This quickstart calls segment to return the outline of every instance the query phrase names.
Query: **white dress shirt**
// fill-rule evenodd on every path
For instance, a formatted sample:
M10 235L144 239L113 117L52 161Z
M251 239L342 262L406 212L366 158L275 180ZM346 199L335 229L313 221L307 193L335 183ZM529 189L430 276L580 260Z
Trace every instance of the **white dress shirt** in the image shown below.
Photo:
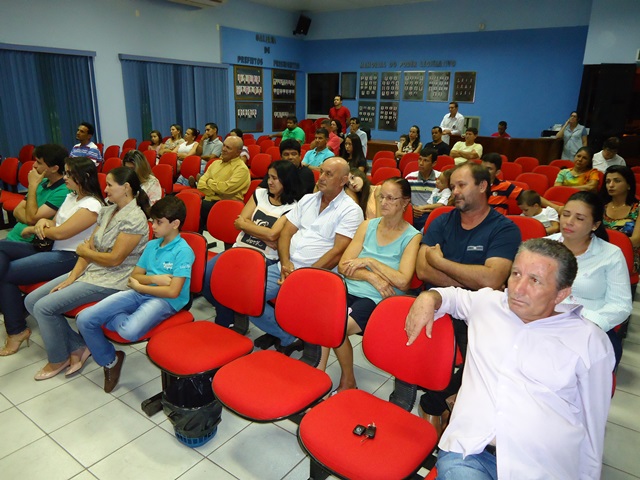
M438 290L444 300L436 316L447 313L468 323L469 343L462 381L450 422L438 446L443 450L460 453L464 456L481 453L486 445L495 440L498 479L600 479L605 427L611 396L614 356L611 344L605 333L594 324L580 316L580 307L559 304L556 308L558 314L526 324L508 308L507 293L486 288L475 292L452 287Z
M462 131L464 127L464 117L462 114L458 113L452 118L449 112L443 118L440 125L441 129L450 129L452 134L457 135L462 135ZM450 146L450 135L442 134L442 140Z

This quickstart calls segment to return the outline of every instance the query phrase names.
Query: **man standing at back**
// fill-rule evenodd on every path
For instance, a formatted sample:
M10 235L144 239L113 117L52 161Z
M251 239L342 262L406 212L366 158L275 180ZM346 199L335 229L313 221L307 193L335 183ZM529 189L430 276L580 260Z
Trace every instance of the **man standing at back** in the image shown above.
M507 280L515 255L521 241L520 231L513 222L491 208L488 204L490 193L490 175L486 169L474 163L465 163L455 169L451 175L450 182L455 209L434 219L425 232L418 255L416 273L429 287L447 287L452 286L475 290L487 287L499 290ZM458 391L463 371L459 371L453 377L449 387L443 391L427 391L420 400L421 415L431 422L439 435L447 421L441 417L448 408L445 400ZM462 355L466 355L467 337L466 323L454 319L456 339Z
M329 113L329 118L333 120L339 120L342 126L342 133L346 133L346 128L348 124L351 117L351 114L348 108L342 105L342 96L337 94L334 98L334 107L331 107Z
M330 270L335 269L344 251L348 246L363 218L362 209L343 191L349 176L349 164L341 157L334 157L327 160L321 165L318 192L304 196L291 211L278 221L284 221L278 243L279 263L269 266L267 276L266 301L276 297L281 284L291 272L298 268L313 266ZM266 305L263 315L259 317L250 317L251 322L267 334L255 339L256 347L264 349L274 345L282 352L288 355L303 348L302 342L280 328L275 320L273 307Z
M446 114L443 118L440 125L443 135L442 140L450 146L450 135L461 135L464 125L464 116L458 112L458 102L451 102L449 105L449 114Z
M205 198L202 202L200 221L200 231L206 230L207 219L209 212L214 204L219 200L230 199L243 201L250 184L250 175L249 170L241 156L243 145L242 138L237 136L228 136L224 142L220 161L214 161L200 178L196 188L204 194Z
M96 144L92 142L92 138L95 133L95 130L92 124L86 122L82 122L77 129L76 138L80 143L76 144L69 153L69 157L80 157L82 156L90 158L98 166L103 160L102 154Z

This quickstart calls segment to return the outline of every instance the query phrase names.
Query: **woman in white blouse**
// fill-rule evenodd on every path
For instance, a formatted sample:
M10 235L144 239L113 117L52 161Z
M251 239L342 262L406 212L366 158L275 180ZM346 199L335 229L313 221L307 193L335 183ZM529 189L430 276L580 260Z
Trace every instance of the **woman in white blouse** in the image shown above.
M575 255L578 263L578 273L572 287L572 293L563 303L583 305L581 315L599 326L610 336L616 355L616 367L622 353L621 341L613 329L627 319L631 312L632 304L630 282L626 261L619 247L608 242L608 236L602 222L604 210L603 202L595 193L583 191L570 196L559 218L560 232L547 237L564 243Z

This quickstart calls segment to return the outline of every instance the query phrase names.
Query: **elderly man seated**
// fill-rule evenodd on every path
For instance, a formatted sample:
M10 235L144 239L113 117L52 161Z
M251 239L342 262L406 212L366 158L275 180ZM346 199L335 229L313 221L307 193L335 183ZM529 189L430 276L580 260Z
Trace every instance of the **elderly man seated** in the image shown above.
M468 323L469 342L462 383L448 427L441 438L437 464L438 478L484 479L509 478L552 479L599 479L602 463L605 425L610 404L614 355L608 336L593 323L581 316L581 306L560 304L570 293L578 268L574 255L563 244L547 239L533 239L522 244L513 264L506 292L488 289L473 292L454 287L433 289L420 295L410 310L405 325L410 345L423 329L430 336L434 319L448 313Z

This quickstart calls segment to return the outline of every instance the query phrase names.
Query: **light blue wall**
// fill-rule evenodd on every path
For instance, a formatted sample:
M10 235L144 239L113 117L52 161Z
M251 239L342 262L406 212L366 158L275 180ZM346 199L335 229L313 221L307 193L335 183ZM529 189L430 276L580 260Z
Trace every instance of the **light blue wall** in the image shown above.
M429 2L400 6L380 7L357 11L346 11L310 14L312 21L308 36L308 40L374 37L389 36L478 32L480 23L484 23L486 31L546 28L580 26L588 25L592 0L458 0L452 1L434 0ZM350 49L350 43L345 41L343 48Z
M440 71L477 71L475 103L460 103L460 114L481 117L480 135L489 135L496 131L498 121L505 120L509 123L508 131L514 137L536 137L552 124L563 122L576 106L580 88L584 47L587 33L586 26L547 29L484 32L359 39L349 40L349 48L358 54L336 55L305 55L304 71L311 72L359 71L360 62L389 61L424 60L455 60L457 66L442 68L404 68L364 69L360 71L435 70ZM438 125L448 111L446 102L401 102L399 108L398 133L374 131L373 137L385 139L396 139L414 123L421 127L423 137L429 133L431 126ZM310 51L341 51L342 40L320 40L305 43ZM345 100L344 104L349 108L353 115L357 115L357 100Z
M640 0L593 0L591 15L584 59L584 64L617 63L635 63L636 55L640 45Z
M128 136L127 131L122 76L118 53L200 62L219 63L221 59L218 25L223 25L281 35L291 34L298 15L250 3L245 0L233 0L217 8L198 9L161 0L34 0L14 1L2 0L0 19L0 42L5 43L96 51L95 70L102 139L105 144L120 143ZM168 131L168 126L160 126L163 132Z

